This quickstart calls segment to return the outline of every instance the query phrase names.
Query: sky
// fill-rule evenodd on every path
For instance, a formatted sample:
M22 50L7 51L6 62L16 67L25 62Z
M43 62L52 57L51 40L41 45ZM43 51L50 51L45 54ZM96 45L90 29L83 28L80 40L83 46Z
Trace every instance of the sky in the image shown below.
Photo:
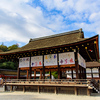
M91 37L95 35L100 34L100 0L1 0L0 3L0 44L2 44L2 43L7 46L10 46L17 43L21 47L28 43L31 37L33 39L35 38L52 35L79 29L82 28L84 32L85 38Z

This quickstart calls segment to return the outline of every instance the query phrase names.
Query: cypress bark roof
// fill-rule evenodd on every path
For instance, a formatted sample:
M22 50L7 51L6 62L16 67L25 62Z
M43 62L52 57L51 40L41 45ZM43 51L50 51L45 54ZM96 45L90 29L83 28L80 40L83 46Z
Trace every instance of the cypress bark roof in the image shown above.
M40 49L47 48L51 47L64 45L69 44L70 44L74 43L79 42L87 39L84 38L84 34L82 30L83 29L78 29L80 30L76 30L68 32L58 34L44 37L41 38L31 39L28 44L20 48L6 52L0 52L1 56L3 54L7 54L21 52L31 50Z

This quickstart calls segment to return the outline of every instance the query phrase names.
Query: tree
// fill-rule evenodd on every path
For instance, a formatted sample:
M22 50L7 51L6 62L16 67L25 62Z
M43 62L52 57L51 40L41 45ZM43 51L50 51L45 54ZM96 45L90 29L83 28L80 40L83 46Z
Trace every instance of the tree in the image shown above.
M3 69L9 69L16 70L18 66L18 62L7 61L6 59L0 59L0 68ZM8 47L6 46L2 43L0 46L0 50L1 52L4 51L2 52L13 50L19 48L18 45L19 44L15 44L13 45Z
M57 71L55 71L51 73L54 77L56 80L58 78L58 74Z
M7 46L6 46L2 43L0 46L0 50L4 51L4 52L8 50Z
M13 50L19 48L18 45L19 44L15 44L13 45L8 47L8 51Z

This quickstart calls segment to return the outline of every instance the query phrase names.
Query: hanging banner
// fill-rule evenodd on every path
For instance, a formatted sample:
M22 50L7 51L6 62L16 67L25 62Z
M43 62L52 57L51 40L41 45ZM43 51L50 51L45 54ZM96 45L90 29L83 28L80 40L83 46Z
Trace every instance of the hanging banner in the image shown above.
M23 57L25 58L20 58L19 61L19 68L24 67L29 67L30 57Z
M51 54L47 55L44 55L44 66L48 66L57 65L57 54Z
M35 57L31 57L31 67L43 66L43 56L33 56Z
M59 65L66 65L71 64L75 64L75 59L74 52L68 52L64 53L59 53Z
M86 68L86 64L84 59L78 52L78 64L83 67Z

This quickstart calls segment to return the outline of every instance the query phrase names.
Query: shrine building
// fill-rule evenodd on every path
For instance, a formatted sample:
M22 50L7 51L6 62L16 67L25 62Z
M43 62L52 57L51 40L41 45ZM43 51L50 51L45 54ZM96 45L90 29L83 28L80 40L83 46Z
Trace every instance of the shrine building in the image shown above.
M92 91L94 90L99 93L99 84L93 79L100 79L100 73L99 54L99 47L98 43L99 43L98 37L100 37L98 35L88 38L84 38L84 33L81 28L80 30L76 30L58 34L32 39L29 40L29 43L22 47L11 51L5 52L0 52L0 59L4 58L10 61L18 62L17 76L17 80L10 80L4 81L5 91L10 85L10 91L17 90L19 89L25 91L45 92L52 92L56 94L61 93L71 94L80 95L91 95ZM51 79L51 72L53 72L56 71L58 75L58 79ZM26 72L26 76L23 80L21 76L21 71L25 71ZM49 73L50 78L48 81L46 78L46 74ZM37 73L40 75L38 81L36 78ZM94 68L98 71L97 72L93 72Z
M86 77L86 62L95 62L99 60L99 52L98 39L98 35L88 38L84 38L84 33L81 28L80 30L76 30L68 32L58 34L49 36L32 39L30 39L29 43L22 47L21 48L6 52L0 52L0 57L3 58L8 59L12 61L17 61L19 62L18 71L18 80L20 77L20 70L26 70L27 72L27 79L31 79L32 73L34 73L34 80L36 77L36 72L40 72L40 79L45 79L45 72L50 72L50 75L52 71L57 71L58 73L58 79L61 79L62 77L62 72L71 71L71 78L74 79L85 79ZM74 73L75 75L72 74ZM99 69L100 71L100 68ZM100 79L100 76L99 77Z

